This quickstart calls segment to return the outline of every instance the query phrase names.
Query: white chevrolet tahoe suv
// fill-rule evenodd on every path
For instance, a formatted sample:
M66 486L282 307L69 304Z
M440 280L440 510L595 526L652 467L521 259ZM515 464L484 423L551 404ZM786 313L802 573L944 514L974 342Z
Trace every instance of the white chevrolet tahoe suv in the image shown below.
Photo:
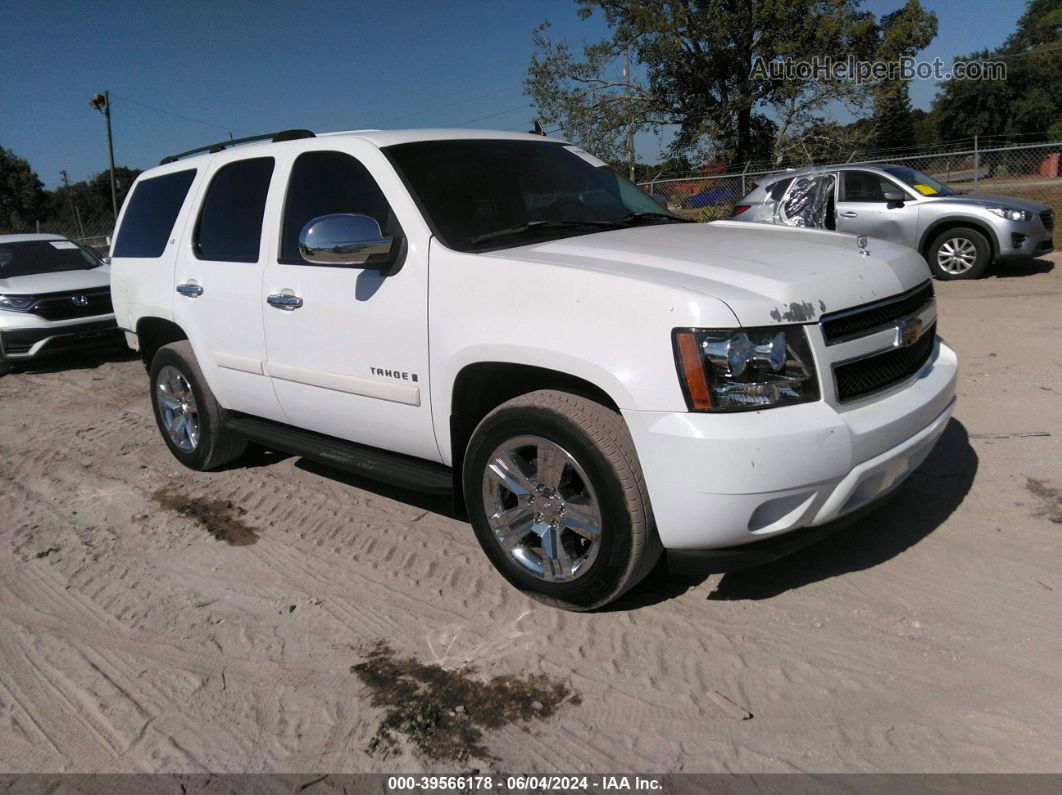
M178 154L140 176L121 214L113 254L112 290L117 319L149 369L151 397L161 436L179 462L202 471L236 459L249 441L407 487L454 492L488 557L511 584L548 603L579 610L605 605L638 582L667 550L670 562L719 569L768 560L811 539L894 488L925 459L953 412L957 358L936 334L936 304L925 260L908 247L825 231L722 222L702 225L675 217L594 157L576 147L540 136L469 130L358 131L319 135L295 129Z

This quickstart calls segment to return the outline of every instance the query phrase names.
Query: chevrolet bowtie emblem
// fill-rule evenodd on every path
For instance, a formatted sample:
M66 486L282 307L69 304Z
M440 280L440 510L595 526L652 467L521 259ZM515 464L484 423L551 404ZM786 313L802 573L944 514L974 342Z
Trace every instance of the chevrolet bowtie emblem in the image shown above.
M918 341L924 332L924 324L921 318L916 316L909 316L896 321L896 337L894 343L894 347L906 347L911 345Z

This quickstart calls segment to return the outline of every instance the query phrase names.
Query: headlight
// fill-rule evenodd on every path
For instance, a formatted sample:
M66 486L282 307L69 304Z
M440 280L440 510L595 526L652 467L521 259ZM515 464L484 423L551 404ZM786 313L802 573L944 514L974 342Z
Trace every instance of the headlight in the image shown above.
M672 334L678 373L690 411L711 412L757 409L818 400L819 392L813 362L803 326L791 326L720 330L698 329L676 329Z
M988 211L1008 220L1017 221L1028 221L1032 220L1033 213L1026 211L1017 209L1002 207L988 207Z
M35 296L23 295L0 294L0 309L4 310L19 311L24 311L30 308L37 300Z

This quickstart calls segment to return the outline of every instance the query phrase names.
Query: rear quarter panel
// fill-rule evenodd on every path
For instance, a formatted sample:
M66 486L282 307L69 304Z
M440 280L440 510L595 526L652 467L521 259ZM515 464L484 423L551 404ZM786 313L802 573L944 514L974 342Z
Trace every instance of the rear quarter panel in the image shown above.
M111 291L116 319L119 327L135 333L138 320L147 317L157 317L168 320L173 320L173 304L175 293L174 271L181 242L188 220L197 202L202 183L203 167L180 162L162 168L149 170L138 177L129 195L133 197L138 184L143 180L169 173L196 168L196 174L172 229L163 254L159 258L111 257ZM131 202L127 199L119 215L113 249L120 239L127 210Z

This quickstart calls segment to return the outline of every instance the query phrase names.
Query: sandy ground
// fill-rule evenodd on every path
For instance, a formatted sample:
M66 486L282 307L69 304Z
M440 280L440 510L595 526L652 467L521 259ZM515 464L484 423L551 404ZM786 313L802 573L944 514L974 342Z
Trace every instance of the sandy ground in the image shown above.
M641 771L1062 771L1062 258L1057 256L974 283L939 283L942 333L963 357L957 417L932 456L884 508L843 535L765 568L681 583L660 572L608 612L580 616L540 606L511 589L488 565L465 522L448 514L446 502L347 478L293 458L261 453L226 471L200 475L184 470L167 453L152 422L142 367L130 357L56 363L0 378L0 771Z

